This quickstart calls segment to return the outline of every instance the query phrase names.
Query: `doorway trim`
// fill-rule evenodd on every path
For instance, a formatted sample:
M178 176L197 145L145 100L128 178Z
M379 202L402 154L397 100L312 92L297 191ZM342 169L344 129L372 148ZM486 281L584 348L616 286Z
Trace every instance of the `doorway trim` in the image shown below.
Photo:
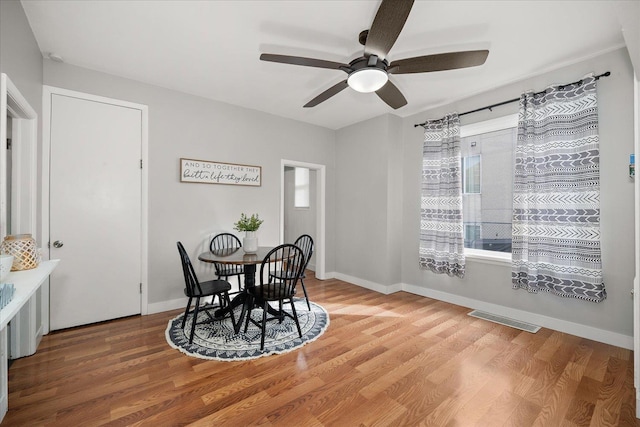
M140 110L142 122L141 137L141 168L142 172L141 179L141 278L141 315L148 315L148 168L148 106L130 102L51 86L43 85L43 110L42 163L42 239L49 239L50 200L50 165L51 109L52 96L56 94L91 101L105 103L118 106ZM50 315L48 306L49 296L49 286L47 282L46 291L47 310L42 313L45 324L45 333L49 332L49 321ZM48 257L50 252L44 251ZM43 300L45 295L43 285Z
M316 208L317 212L316 217L316 239L315 243L316 265L315 275L317 279L325 280L326 267L325 263L326 239L326 167L325 165L282 159L280 171L281 172L280 181L280 242L284 244L284 212L285 176L285 167L304 167L317 172L316 187Z
M4 175L0 179L3 184L0 188L0 226L1 230L0 241L7 233L7 218L11 217L12 234L29 233L38 241L37 225L37 115L35 111L6 74L2 73L0 77L0 140L3 144L9 136L12 140L12 189L7 189L4 184ZM0 170L5 171L7 165L6 152L3 147L0 153ZM7 135L7 116L12 119L12 135ZM8 195L7 191L11 191L11 212L7 212L7 203Z

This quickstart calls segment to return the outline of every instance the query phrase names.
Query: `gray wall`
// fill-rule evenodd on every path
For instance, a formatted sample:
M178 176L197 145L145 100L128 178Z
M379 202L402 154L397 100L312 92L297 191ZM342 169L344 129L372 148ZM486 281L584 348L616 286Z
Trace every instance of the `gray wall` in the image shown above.
M336 247L336 272L384 285L392 285L400 282L400 238L402 219L401 191L402 187L402 132L401 121L397 116L386 115L344 128L338 131L336 150L336 226L335 231Z
M633 183L628 176L628 159L633 150L634 131L633 124L633 70L625 48L613 52L480 95L404 119L404 149L403 240L402 279L404 283L516 309L630 336L633 334L631 291L636 259L633 243L634 226ZM449 111L463 112L516 97L525 90L540 90L551 84L572 82L591 72L598 74L610 70L612 76L598 81L601 170L601 223L603 272L608 298L599 304L558 297L547 293L531 294L521 290L511 290L510 267L480 263L468 259L466 277L462 280L434 274L418 268L419 193L422 138L421 128L414 128L412 124L421 122L428 118L439 118ZM514 103L506 106L461 117L462 125L517 112L518 104Z
M32 32L22 7L19 1L0 1L0 72L7 74L36 112L41 116L43 70L43 58Z
M255 111L205 99L65 64L44 60L44 84L149 105L149 304L160 303L182 298L182 276L175 242L181 240L193 258L203 249L209 235L219 231L233 231L233 224L242 213L258 213L265 222L257 233L261 245L275 245L279 243L280 181L281 159L327 165L327 188L333 188L335 149L335 131ZM262 166L262 187L255 187L183 183L179 183L179 161L180 157L223 162ZM333 270L332 241L327 238L327 271ZM333 193L327 191L327 211L333 210ZM331 234L333 229L332 216L327 215L327 235Z
M629 336L633 335L631 290L636 259L632 237L634 232L633 183L627 175L628 155L633 152L633 72L626 49L620 49L607 54L439 108L401 119L401 129L393 128L398 117L384 116L344 128L337 132L336 161L336 271L350 277L360 279L364 285L378 284L377 289L397 290L399 283L406 288L423 289L425 294L445 293L458 299L502 306L550 319L555 319ZM413 125L429 118L440 118L450 111L462 112L511 99L530 89L539 90L551 84L571 82L591 72L599 73L611 70L612 76L599 81L599 101L601 168L601 222L603 269L608 298L599 304L564 298L545 293L534 295L521 290L511 290L510 266L484 263L471 259L467 261L466 279L451 278L418 268L420 189L423 131ZM462 124L473 123L517 112L518 103L462 117ZM399 153L402 157L400 163L393 157ZM403 179L399 185L396 181L400 175Z
M0 73L5 73L36 112L39 118L41 117L42 107L43 59L22 7L19 1L0 1ZM36 224L40 225L41 205L41 196L38 192L38 203L37 210L38 220ZM33 230L34 236L38 237L38 244L42 245L41 229ZM39 126L38 133L37 146L40 154L42 140ZM38 182L41 178L41 157L38 155Z

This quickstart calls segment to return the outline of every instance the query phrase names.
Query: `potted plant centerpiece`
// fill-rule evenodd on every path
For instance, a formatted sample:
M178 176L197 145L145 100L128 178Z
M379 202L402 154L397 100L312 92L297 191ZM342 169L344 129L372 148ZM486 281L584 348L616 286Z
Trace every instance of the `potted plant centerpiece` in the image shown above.
M253 214L249 217L243 213L241 214L240 220L234 224L234 229L238 231L245 231L245 236L243 239L243 250L247 253L256 253L258 249L258 242L256 232L264 221L260 220L258 214Z

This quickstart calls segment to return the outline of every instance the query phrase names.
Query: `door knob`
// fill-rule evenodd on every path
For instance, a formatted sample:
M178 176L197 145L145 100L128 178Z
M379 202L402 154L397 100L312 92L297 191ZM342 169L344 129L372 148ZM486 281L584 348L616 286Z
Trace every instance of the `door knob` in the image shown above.
M54 248L60 248L64 245L63 241L57 240L53 243Z

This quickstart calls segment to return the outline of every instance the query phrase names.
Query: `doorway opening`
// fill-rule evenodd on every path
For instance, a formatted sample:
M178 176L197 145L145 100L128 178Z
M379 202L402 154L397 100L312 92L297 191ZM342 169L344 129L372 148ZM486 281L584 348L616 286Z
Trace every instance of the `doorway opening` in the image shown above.
M292 236L285 236L285 219L286 215L285 204L286 193L287 189L285 183L287 181L286 174L294 168L305 168L309 170L311 176L315 176L315 180L314 190L311 194L312 200L309 208L314 210L311 214L314 231L307 234L314 234L315 251L314 256L315 260L315 275L317 279L325 280L325 251L326 191L326 169L325 165L316 164L282 159L281 164L280 225L280 242L283 243Z

